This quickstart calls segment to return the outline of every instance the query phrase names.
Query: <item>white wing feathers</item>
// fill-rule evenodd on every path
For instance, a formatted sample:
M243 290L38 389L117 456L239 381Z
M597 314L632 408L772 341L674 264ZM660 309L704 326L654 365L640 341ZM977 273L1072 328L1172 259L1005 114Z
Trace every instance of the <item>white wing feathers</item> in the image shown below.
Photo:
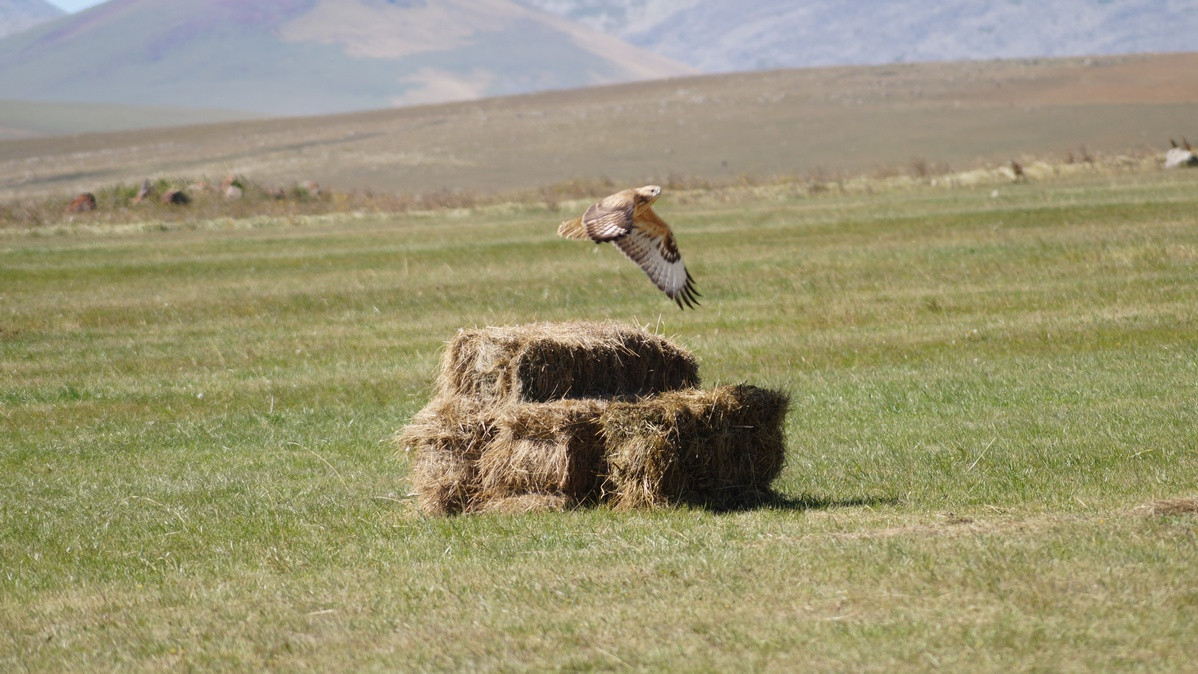
M612 241L627 257L638 264L658 288L677 303L680 308L684 305L693 308L697 303L698 294L693 285L693 281L673 243L672 237L653 237L635 226L625 235Z
M606 208L604 203L592 205L584 214L582 222L589 237L596 242L602 242L611 241L627 233L634 225L633 215L634 211L633 204L631 202L616 208Z

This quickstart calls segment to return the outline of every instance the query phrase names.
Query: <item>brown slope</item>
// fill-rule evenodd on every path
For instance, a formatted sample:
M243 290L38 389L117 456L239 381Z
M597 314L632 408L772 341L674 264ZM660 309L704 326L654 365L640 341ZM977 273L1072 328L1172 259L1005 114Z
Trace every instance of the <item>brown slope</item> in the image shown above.
M1022 154L1061 157L1083 145L1095 153L1166 147L1169 137L1198 139L1198 54L1104 58L789 70L651 82L346 115L227 124L162 131L0 143L0 198L14 194L94 188L117 181L138 182L147 175L220 176L235 170L269 182L313 178L335 187L404 192L450 189L495 190L527 188L571 180L608 177L623 184L643 184L676 176L722 179L738 176L843 172L911 166L913 159L965 169L977 162L1005 162Z

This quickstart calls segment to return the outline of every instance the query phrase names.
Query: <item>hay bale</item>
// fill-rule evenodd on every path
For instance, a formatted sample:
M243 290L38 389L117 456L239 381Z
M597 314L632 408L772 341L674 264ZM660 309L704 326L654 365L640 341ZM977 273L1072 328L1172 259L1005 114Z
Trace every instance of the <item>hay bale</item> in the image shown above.
M483 404L501 404L507 402L544 402L566 398L629 398L697 386L699 382L697 363L693 355L665 339L635 328L615 323L572 322L553 324L549 323L460 331L447 348L439 384L442 397L469 397Z
M572 505L597 501L606 471L603 443L600 432L599 418L608 403L597 399L568 400L549 403L532 403L508 407L494 420L495 436L482 450L478 460L480 499L485 502L522 494L559 494Z
M438 398L417 414L400 435L400 442L414 452L411 477L420 510L433 516L481 512L524 512L523 501L554 504L549 510L605 502L621 509L689 504L728 509L760 502L771 495L769 486L782 470L784 457L783 425L788 401L784 394L751 386L728 386L706 391L692 389L668 392L630 403L589 399L484 407L464 398Z
M410 420L397 437L397 442L404 450L412 454L411 469L411 482L416 494L419 510L431 515L448 515L467 512L474 508L478 491L478 458L483 448L494 436L494 429L478 408L467 400L436 398Z
M445 451L430 446L419 448L412 463L411 472L411 481L414 486L418 509L429 515L444 516L468 512L473 508L476 490L471 487L477 480L476 462L461 454Z
M603 502L623 508L692 504L725 509L755 503L771 495L769 485L781 471L784 457L783 425L788 401L784 394L747 385L698 390L697 363L691 354L660 337L620 324L579 322L461 331L446 350L436 396L398 435L399 443L413 453L411 479L420 509L429 514L550 511Z
M398 437L399 444L412 454L411 480L420 510L433 516L478 512L512 512L514 507L493 505L516 497L549 496L562 499L561 508L597 501L606 469L597 419L607 404L600 400L574 400L485 408L463 398L437 398L413 417Z
M789 401L785 394L747 385L669 392L635 403L614 402L600 417L609 467L607 500L619 508L655 507L679 504L688 504L719 508L732 508L758 503L772 494L768 485L782 472L785 450L783 424Z

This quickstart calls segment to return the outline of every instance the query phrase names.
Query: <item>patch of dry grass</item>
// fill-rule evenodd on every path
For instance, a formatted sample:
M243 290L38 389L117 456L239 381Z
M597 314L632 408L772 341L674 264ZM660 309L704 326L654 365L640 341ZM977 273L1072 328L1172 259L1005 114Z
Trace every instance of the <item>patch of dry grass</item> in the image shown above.
M1198 498L1182 498L1178 499L1167 499L1155 501L1138 509L1143 511L1150 515L1157 516L1170 516L1198 514Z

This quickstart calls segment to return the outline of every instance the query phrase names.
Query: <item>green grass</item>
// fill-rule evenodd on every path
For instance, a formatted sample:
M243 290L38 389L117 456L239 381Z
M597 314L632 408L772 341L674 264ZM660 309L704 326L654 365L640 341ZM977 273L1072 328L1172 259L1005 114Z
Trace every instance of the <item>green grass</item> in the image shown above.
M101 669L866 670L1187 670L1198 647L1198 517L1153 516L1138 507L1157 499L1198 497L1198 174L1149 172L1100 175L1026 185L807 197L785 186L667 194L658 209L674 226L705 303L697 312L679 312L617 251L556 239L555 224L583 203L552 212L532 204L399 214L289 216L164 223L0 229L0 670L48 671ZM587 317L634 321L671 335L698 355L705 384L747 381L789 391L788 465L777 485L788 500L776 507L726 514L693 510L428 518L416 514L392 435L429 398L442 344L460 327Z

